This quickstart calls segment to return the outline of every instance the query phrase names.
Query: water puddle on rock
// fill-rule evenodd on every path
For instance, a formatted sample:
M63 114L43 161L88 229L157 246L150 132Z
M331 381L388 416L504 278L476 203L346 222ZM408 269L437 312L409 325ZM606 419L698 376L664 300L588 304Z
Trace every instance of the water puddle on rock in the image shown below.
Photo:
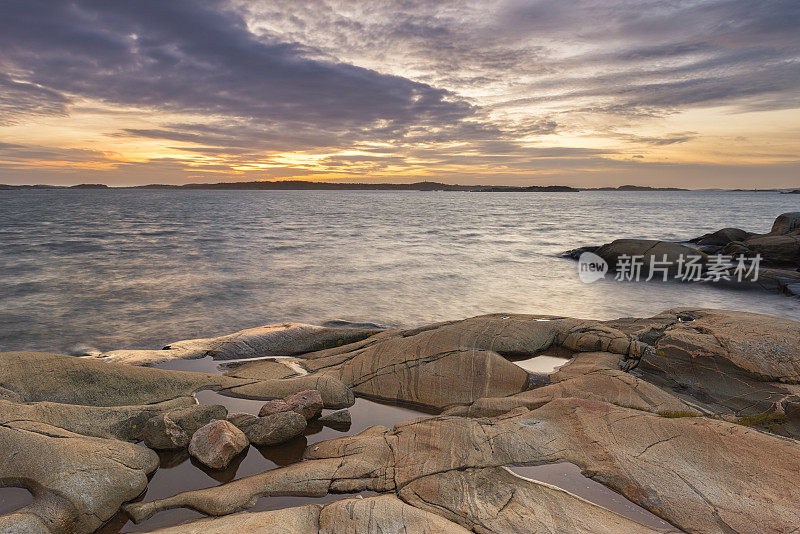
M144 494L139 500L148 501L169 497L184 491L208 488L300 461L306 447L318 442L356 434L371 426L382 425L390 428L399 423L426 415L409 408L357 398L354 405L349 408L353 424L347 429L335 429L324 426L317 421L310 421L304 435L284 444L268 447L251 446L223 470L210 470L190 457L186 450L160 453L160 467L153 475ZM108 534L124 532L141 532L174 525L205 517L197 512L185 509L176 509L158 513L137 525L129 521L125 513L120 513L96 533ZM221 404L231 413L244 412L256 415L265 401L224 396L212 390L202 390L194 394L200 404ZM248 511L264 511L315 503L325 503L353 496L332 494L321 498L301 497L262 497ZM157 367L178 370L218 373L221 362L204 358L197 360L188 360L165 362ZM373 495L373 492L361 492L362 496ZM324 414L335 410L324 410Z
M512 361L517 365L530 373L541 374L549 374L568 362L568 358L557 356L539 355L529 359Z
M152 476L146 491L138 500L150 501L171 496L184 491L207 488L298 462L307 446L323 441L356 434L372 426L381 425L391 428L399 423L431 415L408 407L381 403L359 397L350 409L352 424L348 429L335 429L322 426L318 421L310 421L304 435L282 445L267 447L251 446L223 470L211 470L190 458L187 451L160 452L160 467ZM554 485L645 525L660 529L669 528L670 525L606 487L581 475L578 467L566 462L549 465L510 467L514 474ZM161 512L137 525L129 521L122 511L96 533L100 534L113 534L125 532L141 532L179 524L204 517L199 513L185 508ZM202 390L194 394L200 404L222 404L231 413L241 412L257 414L264 401L229 397L212 390ZM321 498L301 497L262 497L247 512L264 511L315 503L326 503L353 496L332 494ZM209 357L196 360L176 360L158 364L158 368L188 371L197 371L218 374L233 362L215 361ZM514 362L530 372L544 374L549 374L569 360L562 356L540 355L533 358ZM27 500L11 509L16 509L30 501L30 493L18 488L0 488L0 499L9 490L14 490L17 499L27 496ZM375 493L363 492L357 495L367 496Z
M663 530L674 530L673 526L645 509L635 504L602 484L582 475L578 466L568 462L530 466L508 466L508 469L518 476L552 485L560 488L591 502L651 528Z
M0 490L0 515L9 513L28 505L33 501L33 497L27 489L15 487L2 487Z

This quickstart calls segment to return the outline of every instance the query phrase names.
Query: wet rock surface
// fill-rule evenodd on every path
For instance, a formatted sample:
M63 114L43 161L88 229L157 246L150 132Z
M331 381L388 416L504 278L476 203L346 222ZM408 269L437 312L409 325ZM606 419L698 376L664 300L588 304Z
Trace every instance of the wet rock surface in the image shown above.
M385 331L345 345L299 354L291 367L272 360L251 361L222 375L144 368L99 360L40 353L0 353L0 484L30 489L34 502L0 517L0 531L50 532L92 532L122 509L137 523L164 510L187 508L213 517L160 530L174 533L250 531L279 532L657 532L791 532L800 522L800 402L800 322L744 312L679 308L650 317L595 321L549 316L493 314L406 330ZM352 422L349 411L330 412L330 393L304 391L303 384L338 384L340 400L357 395L412 405L441 415L413 418L392 427L374 426L353 435L310 444L300 460L281 461L279 467L207 487L134 503L159 463L152 449L177 447L190 435L189 451L213 472L235 459L251 442L267 449L303 432L306 426ZM515 475L508 467L563 463L576 465L582 474L669 523L664 528L648 526L551 485ZM192 393L207 387L248 398L275 399L269 406L287 408L260 417L254 413L226 413L224 406L196 405ZM345 493L339 501L242 514L256 499L319 498ZM568 362L551 372L529 372L513 362L540 355L566 357ZM362 499L345 495L367 491L380 494Z

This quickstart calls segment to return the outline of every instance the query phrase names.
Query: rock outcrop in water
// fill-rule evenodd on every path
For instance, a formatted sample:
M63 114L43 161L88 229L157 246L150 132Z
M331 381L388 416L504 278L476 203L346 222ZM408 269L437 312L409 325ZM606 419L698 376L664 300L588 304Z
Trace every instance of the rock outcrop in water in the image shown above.
M729 278L726 282L746 285L771 291L778 291L793 296L800 296L800 212L790 212L779 215L774 222L771 231L765 234L756 234L735 228L726 228L680 243L640 239L620 239L601 246L588 246L566 251L563 256L578 260L583 252L591 252L605 260L611 271L619 268L620 257L643 257L642 280L649 276L651 266L667 258L669 276L675 276L680 268L679 257L697 256L696 264L706 268L716 255L732 258L745 257L748 268L757 255L761 258L758 274L744 272L741 281L733 266L725 271Z
M123 508L136 522L162 510L186 507L214 517L161 531L179 533L281 528L281 532L370 532L407 530L425 532L516 532L635 533L659 531L550 485L516 476L507 466L569 462L579 467L582 473L670 523L676 533L791 532L800 522L800 397L800 322L744 312L679 308L650 317L597 321L548 316L494 314L407 330L385 331L346 345L300 354L291 368L273 360L249 362L222 375L161 370L44 353L0 353L0 485L27 487L35 496L33 504L0 518L0 531L91 532L141 493L158 462L153 451L135 441L149 422L181 419L180 414L213 412L216 408L194 408L193 391L210 387L246 397L283 398L284 392L308 383L339 384L338 398L352 401L352 394L410 404L443 413L308 446L302 461L217 486L147 502L129 503ZM375 491L379 496L265 512L229 515L247 508L257 497L348 494ZM543 355L567 357L568 362L552 373L531 373L513 362ZM245 431L260 420L255 414L233 414L214 423ZM228 351L228 358L253 357L249 347ZM303 419L302 415L289 411L267 416Z

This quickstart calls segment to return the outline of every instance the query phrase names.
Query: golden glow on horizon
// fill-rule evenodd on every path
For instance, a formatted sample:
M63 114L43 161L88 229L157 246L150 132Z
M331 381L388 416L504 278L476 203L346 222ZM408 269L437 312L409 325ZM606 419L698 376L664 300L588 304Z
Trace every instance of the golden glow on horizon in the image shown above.
M69 117L36 117L21 124L0 127L0 137L6 143L43 148L43 157L21 158L0 157L0 162L19 168L39 168L96 171L155 161L170 162L183 167L190 173L197 171L208 180L246 179L363 180L391 177L393 181L430 179L442 176L481 175L488 184L494 176L522 175L546 177L560 175L559 160L569 160L569 172L587 173L589 180L608 166L602 162L638 162L713 165L768 165L798 161L797 148L800 144L800 110L739 113L731 107L699 108L615 128L605 116L585 115L572 130L518 138L541 165L524 170L502 162L496 163L507 154L487 154L465 141L402 145L376 141L357 143L361 148L314 151L255 152L244 157L222 153L205 153L202 144L121 134L125 129L160 130L167 124L200 122L204 117L160 114L148 110L117 108L99 103L84 102L76 106ZM597 159L578 164L570 153L537 155L536 151L549 148L597 151ZM668 144L658 144L647 140L683 135L689 140ZM525 110L526 116L535 117L535 106ZM59 151L64 151L67 157L58 157Z

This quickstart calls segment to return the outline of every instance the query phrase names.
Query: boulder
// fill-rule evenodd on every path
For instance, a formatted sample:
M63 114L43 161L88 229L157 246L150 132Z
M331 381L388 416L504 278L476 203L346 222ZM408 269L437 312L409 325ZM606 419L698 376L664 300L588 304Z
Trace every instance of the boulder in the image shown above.
M764 262L775 265L788 265L795 266L800 265L800 235L766 235L751 238L744 242L751 255L760 254Z
M690 241L699 245L724 246L733 241L743 241L755 234L736 228L723 228L712 233L706 234Z
M228 416L228 421L241 430L252 444L259 446L271 446L286 442L302 434L307 425L305 417L293 411L286 411L262 417L257 417L250 414L239 413Z
M226 419L227 411L225 407L220 405L195 405L188 407L169 411L158 415L147 420L142 430L141 437L148 447L158 450L166 450L181 449L188 446L194 433L199 429L214 420Z
M504 357L532 356L552 344L555 337L554 327L540 316L503 315L498 314L432 325L417 329L386 332L352 345L303 355L303 365L314 375L332 376L346 383L358 394L384 400L409 403L437 409L473 401L480 397L506 395L520 392L527 387L529 376L527 372ZM452 384L461 384L457 389Z
M306 390L288 396L281 400L277 400L269 401L263 405L259 412L260 417L267 416L283 412L292 411L297 413L308 419L315 417L320 414L324 406L322 399L318 391L314 390Z
M777 235L785 235L797 233L800 228L800 212L789 212L779 215L776 219L773 224L770 234Z
M244 433L231 423L225 420L215 420L198 429L192 437L189 446L189 454L205 465L213 469L221 469L227 466L232 459L248 447L249 443Z

